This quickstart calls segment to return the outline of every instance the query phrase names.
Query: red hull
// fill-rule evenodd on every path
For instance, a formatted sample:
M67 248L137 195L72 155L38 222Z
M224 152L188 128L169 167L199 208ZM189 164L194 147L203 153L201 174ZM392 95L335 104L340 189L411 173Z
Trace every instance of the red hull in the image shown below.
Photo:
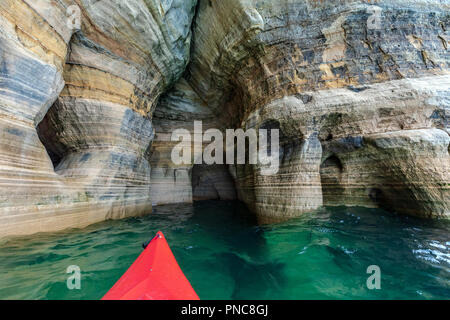
M155 237L127 271L101 300L199 300L199 298L180 268L162 232L158 232Z

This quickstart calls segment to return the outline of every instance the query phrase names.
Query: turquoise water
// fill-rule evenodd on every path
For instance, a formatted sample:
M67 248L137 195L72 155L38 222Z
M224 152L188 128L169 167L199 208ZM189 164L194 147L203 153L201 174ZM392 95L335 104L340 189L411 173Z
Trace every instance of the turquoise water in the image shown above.
M153 214L146 217L101 223L84 229L52 234L43 234L26 238L14 238L0 242L0 299L100 299L141 253L141 244L150 238L159 230L163 231L181 267L201 299L450 299L450 221L429 221L396 216L378 209L352 208L325 208L288 222L267 226L257 226L253 218L240 203L207 201L189 205L176 205L157 207ZM66 267L77 264L82 270L81 290L68 290L66 284ZM367 269L371 265L378 265L381 270L381 290L369 290L366 285Z

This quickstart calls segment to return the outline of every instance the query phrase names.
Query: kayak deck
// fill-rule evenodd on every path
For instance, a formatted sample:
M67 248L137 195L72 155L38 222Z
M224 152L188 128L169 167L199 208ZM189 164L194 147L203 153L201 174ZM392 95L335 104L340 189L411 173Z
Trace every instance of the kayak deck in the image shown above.
M101 300L199 300L198 296L185 276L179 266L162 232L158 232L138 258L125 273Z

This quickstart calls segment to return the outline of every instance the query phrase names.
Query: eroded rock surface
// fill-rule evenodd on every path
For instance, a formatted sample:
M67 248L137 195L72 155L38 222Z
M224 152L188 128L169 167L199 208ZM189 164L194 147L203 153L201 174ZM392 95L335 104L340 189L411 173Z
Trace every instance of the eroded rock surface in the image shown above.
M110 0L2 0L0 4L0 213L0 235L23 234L83 226L106 219L149 213L154 204L189 202L198 199L241 199L256 213L262 223L296 216L324 205L357 205L385 207L399 213L424 217L446 217L450 216L449 135L450 82L448 49L450 8L447 2L427 0L376 1L348 0L329 1L303 0L278 1L258 0ZM191 165L175 165L169 156L175 143L170 140L173 130L184 128L193 134L194 121L202 120L204 132L207 128L280 129L280 169L276 175L263 176L258 165L214 166L206 167L196 162L194 151ZM73 5L80 7L81 21L79 30L68 22L68 8Z
M133 0L129 1L57 0L21 1L7 0L0 3L1 44L0 125L1 132L0 231L1 235L22 234L83 226L106 219L149 213L152 209L150 194L150 167L146 158L154 133L151 117L160 95L178 79L184 71L189 59L192 20L195 12L196 1ZM70 6L80 7L81 30L73 29Z
M314 1L282 1L278 2L237 0L233 1L200 1L194 32L194 49L189 70L191 85L212 109L231 114L236 127L257 129L269 122L280 128L282 135L279 173L272 176L262 176L258 166L246 165L233 168L239 195L263 222L285 219L325 205L385 205L396 212L421 216L449 216L448 142L442 135L448 133L448 103L449 99L448 48L449 5L438 1L376 1L379 17L374 17L374 5L365 1ZM385 135L383 147L368 143L378 134ZM425 136L428 143L407 137ZM424 179L425 171L430 178Z

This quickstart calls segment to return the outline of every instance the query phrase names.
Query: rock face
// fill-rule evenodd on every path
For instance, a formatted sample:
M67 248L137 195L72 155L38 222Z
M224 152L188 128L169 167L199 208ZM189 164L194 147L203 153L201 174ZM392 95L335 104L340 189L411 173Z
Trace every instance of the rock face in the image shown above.
M354 205L385 206L400 213L426 217L435 216L444 217L450 214L448 134L449 79L448 72L448 46L449 6L436 1L377 1L376 7L365 1L339 1L339 5L332 1L235 1L200 1L194 32L194 49L189 70L191 85L213 110L225 110L235 117L231 124L243 128L267 128L267 124L281 130L280 170L276 175L262 176L258 167L250 165L233 167L239 196L258 216L263 223L295 216L323 205Z
M192 21L195 11L196 1L178 0L174 1L142 0L123 1L59 0L20 1L8 0L0 3L1 44L0 59L0 130L2 134L0 166L0 235L23 234L82 226L109 218L117 218L151 212L152 206L150 195L150 167L146 157L154 135L151 116L160 95L181 76L189 60ZM79 8L80 30L74 29L73 5Z
M189 131L192 141L194 137L194 121L201 122L201 133L211 128L222 128L226 122L224 116L215 114L204 102L191 87L186 79L182 78L166 95L161 98L153 118L156 134L153 144L150 159L151 169L151 197L154 204L158 205L163 204L184 202L188 203L194 200L220 199L225 200L235 200L236 196L233 180L225 165L204 165L198 162L198 158L191 142L191 164L175 165L170 158L174 146L179 143L171 141L173 130L182 129Z
M0 236L58 230L70 227L81 227L101 220L150 213L152 205L207 199L242 199L262 222L272 222L296 216L324 205L356 205L385 207L399 213L423 217L449 217L450 210L449 110L450 106L449 43L450 6L444 2L431 0L368 1L356 0L323 1L311 0L270 1L266 0L110 0L2 0L0 4L0 213ZM206 166L195 162L195 152L190 165L175 165L171 160L173 130L181 128L194 132L194 121L203 121L203 132L209 128L280 129L280 168L277 174L264 177L258 165Z

